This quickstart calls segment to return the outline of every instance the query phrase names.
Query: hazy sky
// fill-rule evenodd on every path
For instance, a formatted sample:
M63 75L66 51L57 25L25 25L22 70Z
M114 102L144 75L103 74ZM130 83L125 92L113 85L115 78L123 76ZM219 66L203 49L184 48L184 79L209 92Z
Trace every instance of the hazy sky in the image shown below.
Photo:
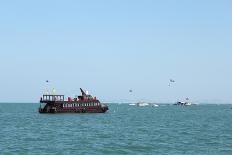
M58 94L72 95L79 94L79 87L87 89L103 101L109 101L122 102L143 100L161 102L173 102L189 97L192 101L203 102L232 102L232 2L228 0L122 0L40 0L36 1L26 0L9 0L0 2L0 69L1 73L0 80L0 102L38 102L41 95L46 89L55 87ZM168 87L170 77L177 81ZM49 85L44 81L49 80ZM129 93L130 88L134 91Z

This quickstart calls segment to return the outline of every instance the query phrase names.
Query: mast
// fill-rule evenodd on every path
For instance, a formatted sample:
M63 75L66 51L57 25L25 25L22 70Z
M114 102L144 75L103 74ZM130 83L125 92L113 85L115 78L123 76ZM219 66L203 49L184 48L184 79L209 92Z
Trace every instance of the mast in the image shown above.
M83 96L87 96L85 92L84 92L82 88L80 88L82 95Z

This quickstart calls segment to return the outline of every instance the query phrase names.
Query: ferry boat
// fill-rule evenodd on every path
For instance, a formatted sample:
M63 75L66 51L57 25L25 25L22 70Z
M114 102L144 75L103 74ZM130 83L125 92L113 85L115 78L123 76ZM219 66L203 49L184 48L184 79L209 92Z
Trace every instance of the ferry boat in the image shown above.
M39 113L104 113L108 110L108 106L104 104L101 104L99 100L95 97L93 97L86 92L84 91L80 88L82 94L79 96L72 99L71 97L68 97L68 100L63 99L65 98L64 95L44 95L40 98L40 102Z

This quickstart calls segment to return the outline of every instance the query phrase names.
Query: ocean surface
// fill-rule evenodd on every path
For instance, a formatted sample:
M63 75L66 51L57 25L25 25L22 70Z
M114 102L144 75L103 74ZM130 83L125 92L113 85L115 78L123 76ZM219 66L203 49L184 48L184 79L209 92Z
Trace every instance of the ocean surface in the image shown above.
M109 111L104 114L39 114L37 111L39 104L0 103L0 154L20 154L24 155L29 154L77 154L106 155L113 154L117 155L130 154L134 155L139 154L160 154L177 155L181 154L186 155L224 155L232 155L232 105L201 105L186 107L167 105L162 105L158 107L141 107L131 106L124 104L109 104Z

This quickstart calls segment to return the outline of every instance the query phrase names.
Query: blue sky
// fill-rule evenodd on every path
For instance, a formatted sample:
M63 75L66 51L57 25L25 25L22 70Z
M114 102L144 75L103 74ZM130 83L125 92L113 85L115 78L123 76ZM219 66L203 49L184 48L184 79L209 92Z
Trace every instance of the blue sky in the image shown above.
M37 102L40 96L46 89L55 87L57 92L68 96L78 94L80 87L87 89L103 101L125 102L142 100L160 102L174 102L189 97L192 101L201 102L232 102L232 60L232 9L232 2L228 0L193 0L186 1L182 0L114 0L110 1L102 0L92 0L80 1L68 0L64 1L54 0L47 1L43 0L37 1L22 0L18 1L9 0L0 2L0 69L1 73L0 88L0 101L5 102ZM177 81L168 87L170 77ZM129 89L133 89L133 93L129 93ZM44 83L48 78L49 84Z

